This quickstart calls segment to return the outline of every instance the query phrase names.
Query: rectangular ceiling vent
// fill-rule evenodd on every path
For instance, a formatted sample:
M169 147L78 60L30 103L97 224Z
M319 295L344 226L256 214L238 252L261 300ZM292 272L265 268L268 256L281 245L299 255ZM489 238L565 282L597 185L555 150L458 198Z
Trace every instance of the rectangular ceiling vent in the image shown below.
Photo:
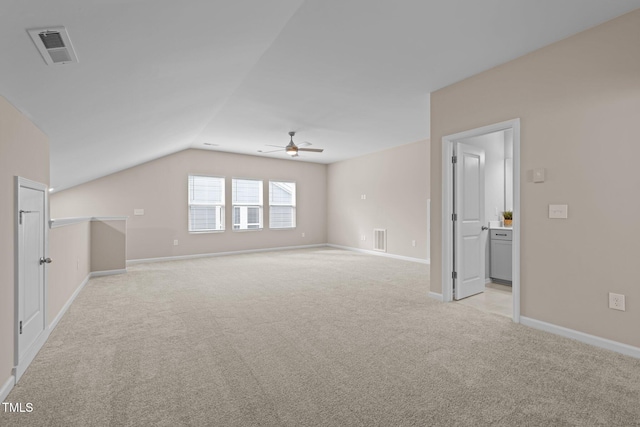
M44 28L27 30L37 48L45 61L49 65L59 65L78 62L77 58L65 27L52 27L50 28Z

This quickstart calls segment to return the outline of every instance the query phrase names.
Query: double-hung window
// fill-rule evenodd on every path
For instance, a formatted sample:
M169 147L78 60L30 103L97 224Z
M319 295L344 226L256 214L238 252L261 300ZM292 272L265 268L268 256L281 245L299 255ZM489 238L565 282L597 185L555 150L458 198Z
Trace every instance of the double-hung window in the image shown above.
M198 176L188 176L189 232L205 232L220 231L224 230L225 192L225 179L220 177Z
M233 214L233 230L257 230L263 228L263 180L237 179L232 179L232 186Z
M269 224L270 228L280 229L287 228L296 228L296 182L269 181Z

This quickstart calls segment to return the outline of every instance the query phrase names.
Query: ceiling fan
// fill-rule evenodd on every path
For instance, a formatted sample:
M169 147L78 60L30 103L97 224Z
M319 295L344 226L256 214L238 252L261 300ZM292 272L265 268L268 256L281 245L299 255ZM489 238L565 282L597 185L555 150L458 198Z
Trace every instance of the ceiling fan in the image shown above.
M280 151L284 151L292 157L297 157L299 151L310 152L316 152L320 153L323 152L323 149L309 148L302 148L312 144L308 142L304 142L298 145L293 142L294 131L290 131L289 133L291 140L287 146L265 145L271 147L278 147L278 150L274 150L268 151L258 150L258 152L263 153L270 153Z

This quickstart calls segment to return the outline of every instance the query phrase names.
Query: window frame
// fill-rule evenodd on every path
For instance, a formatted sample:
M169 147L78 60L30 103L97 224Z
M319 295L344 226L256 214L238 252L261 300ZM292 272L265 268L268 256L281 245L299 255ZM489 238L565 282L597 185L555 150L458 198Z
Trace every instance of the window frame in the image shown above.
M231 223L232 221L231 228L233 232L245 232L260 231L264 229L264 180L259 178L254 178L232 177L231 184L231 210L232 214ZM234 200L234 183L237 181L254 181L259 182L259 204L251 203L239 203ZM246 208L246 214L247 220L246 224L247 228L236 228L236 226L241 227L243 224L241 219L240 224L236 224L236 208ZM248 223L249 212L249 208L258 208L258 215L259 223ZM259 227L249 228L250 225L257 225ZM240 213L240 214L242 218L242 213Z
M187 211L188 233L193 234L220 233L225 231L226 227L225 215L226 207L226 178L223 176L218 176L198 174L188 174L187 185ZM221 203L192 203L191 188L191 177L208 178L213 178L221 180ZM220 220L220 229L198 229L196 230L192 229L192 222L191 209L193 206L198 207L217 207L218 209Z
M291 230L297 228L297 182L289 180L269 180L269 228L275 230ZM276 183L293 184L294 188L293 187L292 204L275 203L273 202L271 186L272 183ZM272 219L272 207L292 207L292 226L286 227L273 227L271 219Z

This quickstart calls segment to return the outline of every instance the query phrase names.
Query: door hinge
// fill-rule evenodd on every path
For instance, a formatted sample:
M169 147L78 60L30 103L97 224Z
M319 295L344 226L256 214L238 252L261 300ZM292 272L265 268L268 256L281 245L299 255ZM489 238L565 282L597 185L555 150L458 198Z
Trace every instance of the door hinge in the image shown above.
M452 272L452 279L457 279L457 272L453 271L455 272Z
M33 211L20 210L19 213L19 225L22 225L23 219L23 214L26 213L32 213Z
M457 221L457 214L452 214L452 221Z
M457 163L457 156L452 156L452 163L455 163L453 164Z
M19 334L22 334L23 329L22 325L23 323L21 320L19 323Z

